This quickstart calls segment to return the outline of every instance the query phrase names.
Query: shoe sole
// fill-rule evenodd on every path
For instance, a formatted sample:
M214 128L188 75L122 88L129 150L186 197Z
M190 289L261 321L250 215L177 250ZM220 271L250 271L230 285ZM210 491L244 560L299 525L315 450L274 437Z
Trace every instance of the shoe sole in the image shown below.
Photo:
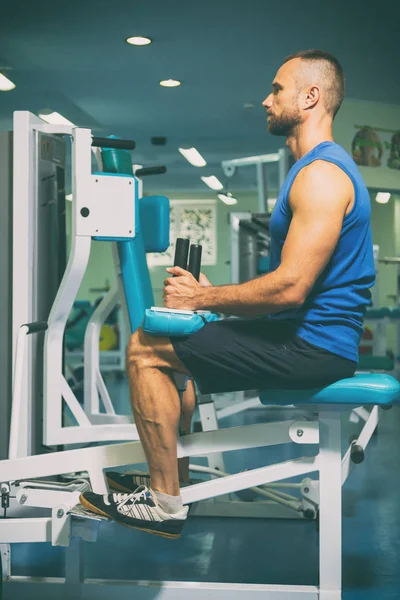
M140 486L137 486L130 488L125 487L117 483L111 479L112 478L107 477L107 481L110 487L111 488L117 491L127 493L132 493L136 491L136 489Z
M106 513L97 507L93 505L82 496L80 498L80 504L91 511L102 516L104 516L111 520L113 520L119 524L123 526L145 532L150 534L169 539L176 539L180 537L180 534L171 534L143 528L136 526L116 521Z

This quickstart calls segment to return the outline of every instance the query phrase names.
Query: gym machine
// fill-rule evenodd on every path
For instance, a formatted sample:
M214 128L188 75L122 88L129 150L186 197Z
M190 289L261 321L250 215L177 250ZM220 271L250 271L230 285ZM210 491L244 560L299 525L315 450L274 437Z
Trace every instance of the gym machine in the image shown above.
M379 257L379 247L374 245L374 250L377 278L372 301L372 306L367 311L365 319L367 325L373 330L372 349L372 354L360 355L360 367L365 370L387 372L392 372L396 378L399 378L400 352L400 305L399 307L400 293L399 285L400 279L397 275L397 291L393 298L395 301L395 306L390 307L384 306L379 306L379 275L384 265L400 265L400 257ZM389 354L387 344L387 327L394 324L396 331L396 339L395 346L393 350L393 359Z
M95 541L100 520L78 507L79 492L89 488L100 495L108 492L106 469L142 463L146 460L140 442L118 443L68 450L51 447L93 439L93 432L103 431L103 441L115 441L128 434L127 425L94 425L75 401L63 374L63 332L87 264L92 238L123 239L129 245L140 237L135 225L139 198L137 180L134 176L91 172L91 146L132 148L132 142L94 138L90 130L48 125L30 113L16 113L14 124L14 197L6 215L8 225L13 214L13 249L4 268L5 281L13 282L11 321L8 313L6 326L12 334L7 341L9 355L13 346L14 362L8 358L7 387L1 401L9 405L13 367L13 381L9 451L0 458L0 492L4 519L0 519L0 550L3 577L24 600L76 594L78 589L81 598L126 598L127 587L139 598L148 600L156 595L163 600L185 598L189 592L195 598L241 598L243 594L277 600L341 600L341 489L356 461L352 447L341 457L340 413L362 403L375 407L357 442L363 452L372 434L374 417L379 405L386 407L400 400L400 384L388 376L363 375L317 390L270 390L261 396L263 403L293 404L298 407L298 416L281 422L261 423L217 431L213 430L181 437L178 442L178 457L193 457L281 444L316 445L317 454L216 478L181 490L183 504L190 504L252 488L259 488L318 471L320 480L303 479L301 492L303 517L320 518L320 580L318 586L302 586L165 582L114 582L97 580L86 583L80 556L81 540ZM38 206L35 169L39 134L72 136L73 168L73 244L68 262L49 314L44 320L38 320L32 263L35 234L32 206ZM10 543L46 542L67 547L66 577L57 579L14 578L11 570ZM43 389L44 393L44 444L48 450L37 454L32 452L29 414L35 403L32 372L41 361L40 355L32 360L32 340L44 333ZM126 265L120 264L128 315L134 305L142 301L143 288L137 261L133 255ZM63 402L67 403L76 418L78 434L72 438L62 425ZM153 310L157 321L162 314L179 326L180 311ZM64 483L59 476L84 470L88 479ZM141 262L146 253L142 247ZM156 326L153 333L160 335Z
M258 209L257 213L243 212L230 214L231 238L231 283L241 283L250 280L264 273L268 272L270 239L269 232L270 210L268 204L269 194L268 183L271 165L275 165L276 177L275 187L278 191L283 184L289 170L293 163L293 159L287 149L280 149L277 153L244 157L223 161L222 166L225 176L232 179L240 168L255 167L256 171L258 202Z
M65 201L66 157L66 145L63 139L44 130L37 132L35 142L26 134L28 113L20 113L16 116L17 126L13 132L0 132L0 178L2 184L0 188L1 266L0 276L3 286L0 313L2 335L12 341L12 347L3 342L0 346L0 405L2 414L7 416L1 419L0 455L3 459L8 453L12 359L15 355L19 327L15 324L46 321L66 268ZM26 409L21 414L21 455L36 454L43 451L41 418L43 413L43 335L36 335L29 338L26 350L25 367L21 382L21 390L26 400ZM31 119L40 122L32 114Z

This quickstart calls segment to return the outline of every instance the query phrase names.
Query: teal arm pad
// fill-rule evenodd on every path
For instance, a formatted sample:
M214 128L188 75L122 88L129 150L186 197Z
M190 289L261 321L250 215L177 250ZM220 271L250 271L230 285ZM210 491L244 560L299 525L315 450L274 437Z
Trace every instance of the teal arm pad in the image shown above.
M142 327L145 332L152 335L163 336L185 336L193 334L202 328L207 323L220 320L220 316L215 313L198 313L194 312L191 314L159 311L151 309L147 309L145 315Z

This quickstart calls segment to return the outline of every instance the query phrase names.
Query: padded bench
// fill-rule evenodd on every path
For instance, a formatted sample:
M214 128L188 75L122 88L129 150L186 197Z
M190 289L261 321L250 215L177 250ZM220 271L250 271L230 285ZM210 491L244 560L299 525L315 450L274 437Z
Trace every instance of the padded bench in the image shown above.
M367 373L365 374L358 374L351 378L343 379L323 388L299 390L265 390L260 392L260 400L265 406L272 403L276 404L289 405L293 404L298 405L309 404L318 405L325 404L359 406L374 405L389 407L400 400L400 383L390 375Z

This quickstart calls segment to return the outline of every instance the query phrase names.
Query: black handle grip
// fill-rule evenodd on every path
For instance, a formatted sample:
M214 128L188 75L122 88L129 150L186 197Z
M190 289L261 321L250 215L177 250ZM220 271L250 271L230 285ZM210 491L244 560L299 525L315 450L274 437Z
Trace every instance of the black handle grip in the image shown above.
M164 174L167 172L167 168L164 166L154 166L152 167L148 167L137 169L135 172L135 176L143 177L147 176Z
M202 246L197 244L193 244L190 248L189 261L188 271L190 272L197 281L199 281L201 266Z
M48 324L47 322L39 321L40 322L35 322L29 323L22 325L28 328L28 330L27 334L29 334L46 331L48 328Z
M94 147L109 148L125 150L132 150L136 147L136 143L132 140L125 140L113 138L93 137L92 140L92 146Z
M188 257L189 251L190 239L178 238L177 237L175 249L174 266L178 266L183 269L187 270Z

